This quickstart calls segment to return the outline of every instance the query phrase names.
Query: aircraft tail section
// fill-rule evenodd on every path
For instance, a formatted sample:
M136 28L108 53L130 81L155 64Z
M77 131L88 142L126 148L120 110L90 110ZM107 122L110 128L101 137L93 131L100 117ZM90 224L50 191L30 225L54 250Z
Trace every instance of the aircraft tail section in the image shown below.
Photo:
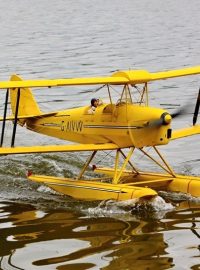
M30 116L30 115L34 116L41 115L42 113L40 110L38 105L32 93L31 89L27 88L20 88L20 95L18 111L18 116ZM10 89L10 97L11 107L13 115L15 115L16 110L17 98L17 93L18 93L17 89ZM22 78L17 75L12 75L10 79L12 81L22 81ZM26 120L24 119L19 119L18 122L19 124L24 125L24 124Z

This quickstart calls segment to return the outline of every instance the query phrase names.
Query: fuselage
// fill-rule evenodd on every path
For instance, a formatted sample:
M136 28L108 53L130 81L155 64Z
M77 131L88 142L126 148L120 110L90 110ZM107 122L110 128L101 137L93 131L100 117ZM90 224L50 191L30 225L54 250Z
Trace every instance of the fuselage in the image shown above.
M134 146L140 148L144 146L151 146L165 144L169 143L170 135L170 124L161 125L148 125L149 121L159 120L166 111L161 109L135 104L120 103L116 105L112 104L104 104L96 108L95 114L88 114L89 106L82 107L60 111L52 116L47 116L39 118L31 118L26 121L27 128L39 133L69 141L80 143L96 143L94 144L111 142L116 144L120 147L125 147Z

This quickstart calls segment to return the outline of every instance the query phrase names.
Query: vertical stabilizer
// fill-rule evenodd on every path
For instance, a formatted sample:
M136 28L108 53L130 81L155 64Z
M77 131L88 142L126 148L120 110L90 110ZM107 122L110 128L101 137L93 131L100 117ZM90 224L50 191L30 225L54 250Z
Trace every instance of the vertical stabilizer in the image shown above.
M33 95L31 90L28 88L20 88L20 96L18 112L18 116L36 116L41 114L41 112L37 103ZM17 89L10 89L10 97L11 107L13 115L15 115L17 100ZM22 77L21 79L18 75L12 75L10 79L12 81L22 81ZM18 123L22 125L25 123L25 120L21 119L23 120L18 120Z

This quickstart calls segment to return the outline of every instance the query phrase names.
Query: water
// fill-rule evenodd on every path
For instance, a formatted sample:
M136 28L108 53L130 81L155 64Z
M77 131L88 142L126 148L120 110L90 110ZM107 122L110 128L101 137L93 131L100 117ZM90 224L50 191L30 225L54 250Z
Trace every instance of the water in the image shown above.
M135 201L129 201L121 203L107 202L80 202L58 194L43 186L28 182L25 175L29 168L36 173L72 177L78 172L88 154L54 154L50 155L41 155L0 157L0 181L1 185L0 196L0 269L169 269L200 269L200 222L199 218L200 208L200 200L179 194L162 193L155 201L145 204ZM146 69L150 71L157 71L199 65L200 61L199 51L200 39L199 11L200 2L196 0L167 0L163 1L155 0L127 0L121 1L95 0L91 1L87 0L68 1L60 0L34 0L4 1L0 0L1 18L0 31L0 80L7 80L12 73L21 74L25 79L40 78L56 78L107 75L118 69ZM168 104L183 105L189 103L193 105L190 112L183 117L174 120L173 127L180 127L191 124L191 115L200 83L199 76L156 82L150 85L150 101L152 105ZM92 95L100 95L106 102L106 96L99 91L95 94L84 87L78 88L35 90L34 94L42 110L46 112L82 105L87 105ZM199 136L174 142L162 148L167 159L173 162L172 166L180 173L200 175L200 164L199 153L200 145ZM57 140L29 132L19 127L16 141L16 145L63 143ZM6 131L5 145L9 145L11 137L11 125ZM5 92L0 92L0 111L2 116L2 112ZM99 156L96 161L112 162L110 157Z

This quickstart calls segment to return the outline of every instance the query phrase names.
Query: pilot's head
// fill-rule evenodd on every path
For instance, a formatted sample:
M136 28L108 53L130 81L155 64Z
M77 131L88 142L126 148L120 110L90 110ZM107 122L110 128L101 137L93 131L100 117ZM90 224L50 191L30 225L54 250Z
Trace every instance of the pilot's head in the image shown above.
M98 106L98 102L96 98L92 98L91 101L91 106L96 107Z

